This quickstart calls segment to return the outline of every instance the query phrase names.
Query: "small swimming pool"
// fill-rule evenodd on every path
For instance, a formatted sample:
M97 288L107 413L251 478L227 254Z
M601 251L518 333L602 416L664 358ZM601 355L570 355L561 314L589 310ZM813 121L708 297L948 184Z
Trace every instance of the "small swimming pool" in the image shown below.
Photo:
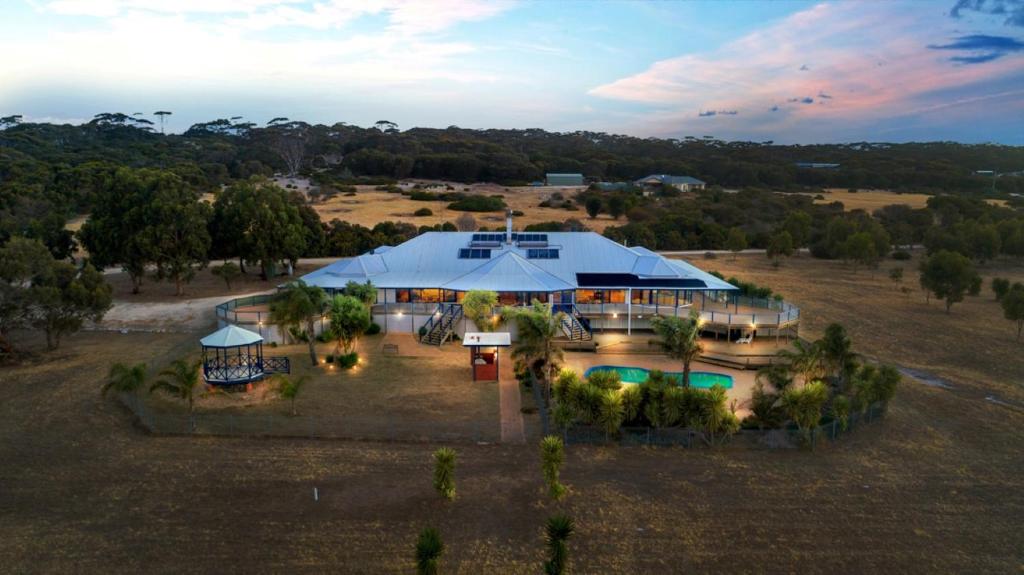
M619 373L623 384L640 384L648 379L650 370L644 368L604 365L598 365L586 370L584 377L588 377L594 371L614 371ZM726 389L732 388L733 380L731 376L712 372L690 371L690 386L696 388L710 388L716 384ZM674 378L681 383L682 377L682 372L664 372L666 376Z

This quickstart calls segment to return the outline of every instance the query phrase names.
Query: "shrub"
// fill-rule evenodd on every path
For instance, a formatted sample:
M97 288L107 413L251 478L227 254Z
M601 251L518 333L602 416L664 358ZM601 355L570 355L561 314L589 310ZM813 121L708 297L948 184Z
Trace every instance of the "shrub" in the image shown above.
M325 356L325 362L329 364L333 364L335 360L335 356L333 354L329 354Z
M344 354L337 356L337 362L342 369L349 369L355 366L359 361L359 357L357 352L349 352L351 353Z
M420 338L422 338L426 335L428 330L426 326L424 325L419 327L418 334Z
M514 210L513 212L513 216L517 217L521 217L525 215L525 214L523 211L519 210Z
M416 546L415 555L418 575L437 575L440 571L439 565L440 559L446 549L437 530L433 528L426 528L420 534Z
M421 217L432 216L433 214L432 210L428 208L420 208L415 211L413 215L417 217Z
M443 447L435 451L433 455L435 462L433 481L434 487L442 497L449 500L453 500L456 494L455 479L456 453L454 449Z
M381 333L381 326L375 323L371 323L370 327L366 330L365 335L375 335Z
M448 205L448 209L457 211L480 212L491 212L504 210L506 206L505 202L500 198L485 196L469 196L453 202Z
M565 486L560 483L560 471L564 461L564 449L563 442L558 436L547 436L542 439L541 446L542 470L545 482L548 487L549 494L553 499L558 500L562 498L566 491Z
M616 371L606 370L599 370L591 373L587 379L588 384L603 390L619 390L622 386L620 373Z
M906 260L910 260L912 256L911 253L905 250L896 250L892 252L891 258L895 260L900 260L904 261Z

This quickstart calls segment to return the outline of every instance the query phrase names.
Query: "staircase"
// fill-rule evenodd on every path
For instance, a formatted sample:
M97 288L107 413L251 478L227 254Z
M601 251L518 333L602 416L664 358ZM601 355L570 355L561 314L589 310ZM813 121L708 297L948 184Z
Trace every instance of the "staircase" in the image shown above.
M433 315L426 325L427 329L426 333L420 338L421 343L440 346L452 335L456 322L461 319L463 313L462 306L458 304L438 304L437 312Z
M592 335L589 322L579 311L574 304L564 304L555 306L554 311L563 313L560 323L564 335L571 341L588 341L592 339Z

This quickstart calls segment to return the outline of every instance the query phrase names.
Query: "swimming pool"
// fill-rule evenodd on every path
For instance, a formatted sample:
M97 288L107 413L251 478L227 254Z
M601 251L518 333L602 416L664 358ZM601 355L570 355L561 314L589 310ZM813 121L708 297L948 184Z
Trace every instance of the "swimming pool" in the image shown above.
M620 373L622 384L640 384L648 379L650 370L644 368L604 365L598 365L586 370L584 377L588 377L594 371L614 371ZM732 388L733 380L731 376L712 372L690 371L690 386L696 388L709 388L717 384L726 389ZM681 383L682 372L665 372L666 377L672 377Z

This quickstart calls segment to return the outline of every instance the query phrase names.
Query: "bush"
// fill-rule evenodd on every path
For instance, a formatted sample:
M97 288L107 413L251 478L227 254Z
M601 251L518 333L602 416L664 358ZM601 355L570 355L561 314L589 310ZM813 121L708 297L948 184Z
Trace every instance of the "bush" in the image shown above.
M371 323L370 327L366 331L364 335L375 335L381 333L381 326L375 323Z
M903 261L911 259L911 253L905 250L896 250L891 255L892 259L897 260L901 260Z
M433 214L432 210L428 208L420 208L415 211L413 215L417 217L421 217L432 216Z
M424 325L419 328L418 333L418 334L420 338L424 337L427 333L427 327Z
M453 202L448 205L448 209L457 211L480 212L491 212L504 210L506 206L505 202L500 198L484 196L469 196Z
M342 369L349 369L355 366L359 362L359 357L357 352L350 352L352 353L344 354L340 355L336 357L337 362Z
M514 210L512 214L513 216L517 217L521 217L525 215L525 214L523 211L519 210Z
M325 362L328 364L333 364L335 360L335 356L333 354L329 354L325 356Z

